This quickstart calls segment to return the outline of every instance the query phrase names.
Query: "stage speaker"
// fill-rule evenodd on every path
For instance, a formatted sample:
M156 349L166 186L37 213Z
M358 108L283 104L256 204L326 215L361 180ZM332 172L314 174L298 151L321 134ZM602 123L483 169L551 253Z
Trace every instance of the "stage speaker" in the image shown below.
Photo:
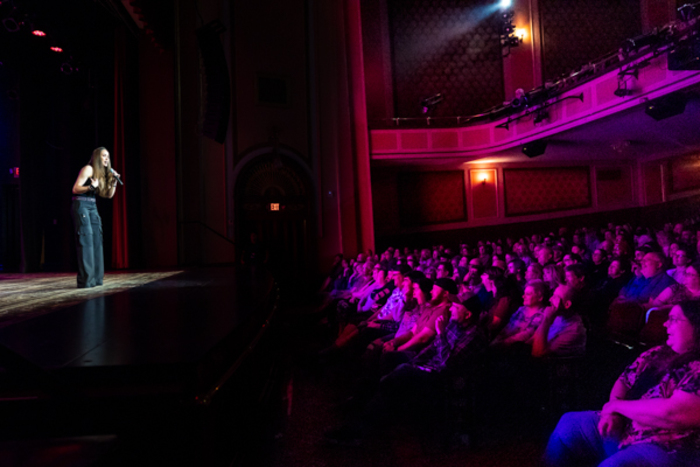
M646 114L658 121L683 113L688 99L686 95L679 93L673 93L648 102L645 109Z
M542 155L545 151L548 143L544 140L537 140L525 144L522 148L522 152L528 157L533 158Z
M693 39L682 41L672 50L667 55L668 70L678 71L687 70L700 70L700 39L694 38Z

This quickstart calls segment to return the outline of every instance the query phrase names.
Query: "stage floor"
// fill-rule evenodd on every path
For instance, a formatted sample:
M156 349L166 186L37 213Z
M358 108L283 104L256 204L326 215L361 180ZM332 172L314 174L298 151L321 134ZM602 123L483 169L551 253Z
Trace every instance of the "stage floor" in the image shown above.
M0 344L43 370L52 372L85 388L92 386L117 391L119 386L170 386L177 391L200 393L215 381L227 367L247 347L264 324L272 308L274 281L266 271L256 275L234 267L210 267L179 271L142 273L119 273L106 276L104 286L90 289L70 288L75 282L74 275L54 274L2 276L3 312L10 324L0 330Z
M143 272L112 272L105 274L103 286L86 289L76 289L76 273L41 273L19 274L0 274L0 328L61 308L77 304L95 298L105 296L123 291L182 273L182 270Z

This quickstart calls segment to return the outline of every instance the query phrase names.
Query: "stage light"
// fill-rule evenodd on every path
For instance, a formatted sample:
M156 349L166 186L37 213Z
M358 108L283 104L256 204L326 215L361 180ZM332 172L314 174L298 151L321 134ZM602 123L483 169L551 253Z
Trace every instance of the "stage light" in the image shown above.
M47 35L46 34L44 31L38 30L34 30L33 29L32 34L39 37L43 37Z
M504 10L510 8L512 5L512 0L501 0L499 4L499 7Z
M443 101L443 97L441 93L436 94L436 95L426 98L421 101L421 110L423 114L427 114L431 112L439 104Z
M5 28L8 32L12 33L16 32L20 30L20 26L18 22L13 18L9 17L2 20L2 23Z
M63 51L63 49L61 47L53 46L49 48L51 50L58 53L62 53Z
M68 62L64 62L60 67L60 71L64 74L66 75L70 75L74 72L74 67Z

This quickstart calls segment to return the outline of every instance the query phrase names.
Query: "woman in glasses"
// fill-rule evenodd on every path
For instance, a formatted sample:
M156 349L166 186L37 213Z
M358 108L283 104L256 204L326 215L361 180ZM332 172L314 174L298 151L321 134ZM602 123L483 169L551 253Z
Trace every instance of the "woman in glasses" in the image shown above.
M700 465L700 300L684 302L673 307L665 324L668 334L666 345L653 348L645 352L623 372L614 385L609 400L600 412L570 412L562 417L550 438L545 455L545 466L644 466L685 467Z

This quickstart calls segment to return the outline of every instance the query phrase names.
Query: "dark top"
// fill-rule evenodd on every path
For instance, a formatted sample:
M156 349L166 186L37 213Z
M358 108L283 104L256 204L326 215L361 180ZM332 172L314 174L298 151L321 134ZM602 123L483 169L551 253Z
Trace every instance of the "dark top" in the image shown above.
M87 192L82 194L76 195L79 196L89 198L96 198L97 191L89 191ZM84 184L83 183L83 187L89 187L91 184L91 178L88 178Z

